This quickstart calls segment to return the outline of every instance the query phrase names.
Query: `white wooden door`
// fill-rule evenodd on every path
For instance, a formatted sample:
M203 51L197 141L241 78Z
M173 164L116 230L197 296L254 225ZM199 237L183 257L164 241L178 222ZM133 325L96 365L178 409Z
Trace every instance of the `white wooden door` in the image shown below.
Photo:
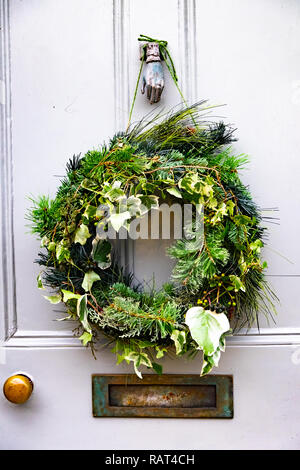
M300 270L299 234L300 64L300 3L296 0L163 0L109 0L1 0L1 95L1 201L0 262L1 266L0 313L2 342L0 352L0 383L18 370L33 376L35 388L31 400L18 407L0 396L0 447L4 449L141 449L232 449L239 448L296 449L300 447L300 321L298 297ZM32 263L40 244L26 230L24 216L29 205L28 196L44 193L54 194L67 159L74 154L96 147L116 131L125 127L139 65L137 36L142 33L168 40L179 74L183 91L189 102L208 97L213 104L229 103L217 112L238 127L236 151L250 153L252 163L244 176L261 207L280 207L280 226L271 225L269 244L264 254L269 264L269 277L281 300L276 326L263 321L260 335L257 330L231 338L217 372L234 375L234 420L94 419L91 412L91 373L131 373L128 365L116 366L114 356L107 350L99 350L97 362L72 336L71 325L53 321L60 315L41 296L36 287L37 268ZM146 272L141 260L145 249L141 246L132 247L128 254L138 277L144 277L156 269L160 259L156 258ZM199 361L168 360L164 361L164 373L199 373ZM167 73L166 86L161 103L167 109L181 100ZM151 106L139 93L134 118L147 114Z

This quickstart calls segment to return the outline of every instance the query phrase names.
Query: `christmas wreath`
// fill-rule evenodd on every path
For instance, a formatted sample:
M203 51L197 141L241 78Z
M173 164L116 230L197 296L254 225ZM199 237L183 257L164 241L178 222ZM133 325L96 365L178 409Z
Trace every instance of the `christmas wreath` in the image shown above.
M140 365L146 366L161 374L162 366L156 361L167 353L194 356L199 350L203 351L202 376L218 365L220 354L225 348L225 336L238 326L252 325L260 312L271 316L276 298L263 276L266 263L260 260L260 251L264 244L265 228L260 225L263 216L240 179L237 171L247 163L247 156L234 154L229 144L234 141L233 129L222 122L209 123L205 119L205 102L175 110L168 114L154 117L150 121L142 120L126 132L115 135L109 143L98 150L88 151L83 157L75 156L67 163L67 173L60 185L55 198L41 197L35 199L28 215L33 233L38 234L43 248L36 262L43 268L38 277L39 289L51 288L52 294L45 297L53 304L63 302L68 310L66 319L78 321L77 334L84 345L90 345L93 351L100 331L108 337L119 364L123 361L132 362L137 375L141 377ZM160 289L147 289L133 282L133 276L125 272L120 266L108 234L111 227L117 232L128 230L131 222L158 208L161 201L187 203L197 208L182 238L175 241L168 249L168 255L176 261L171 280Z

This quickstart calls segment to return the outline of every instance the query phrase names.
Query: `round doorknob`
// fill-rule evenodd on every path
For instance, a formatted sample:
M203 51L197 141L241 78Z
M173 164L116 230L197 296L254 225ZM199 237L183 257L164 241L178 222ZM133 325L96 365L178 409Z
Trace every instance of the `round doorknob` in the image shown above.
M5 381L3 388L3 392L5 397L11 402L17 404L21 404L26 402L30 397L32 393L33 389L33 383L31 379L27 376L22 374L18 374L10 377Z

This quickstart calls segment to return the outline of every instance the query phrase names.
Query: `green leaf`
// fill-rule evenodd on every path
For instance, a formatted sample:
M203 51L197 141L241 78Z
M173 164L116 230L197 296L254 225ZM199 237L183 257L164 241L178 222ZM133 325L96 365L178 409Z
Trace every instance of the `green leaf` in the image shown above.
M70 254L69 250L65 245L64 240L61 240L56 246L56 257L59 262L62 262L70 259Z
M76 294L71 291L69 291L62 289L61 291L63 294L63 302L65 303L69 300L73 299L77 299L77 300L81 297L80 294Z
M218 223L219 222L221 222L224 216L227 215L227 207L225 203L223 201L216 210L214 215L211 219L211 224L214 225Z
M135 372L137 376L141 379L142 379L142 375L139 369L140 365L144 365L150 368L152 367L152 364L147 354L143 352L137 352L131 351L130 353L123 357L127 360L133 362Z
M141 215L143 215L147 213L149 211L153 209L158 209L159 207L159 200L158 196L152 195L139 195L140 198L143 206L144 206L144 210L141 213Z
M95 282L100 280L100 276L92 270L89 270L89 271L85 273L84 279L82 283L82 286L85 291L91 291L94 282Z
M229 277L235 290L235 291L242 290L244 292L246 291L245 286L239 277L235 275L230 275Z
M201 371L200 375L203 376L207 374L211 371L213 367L218 367L219 360L220 358L221 352L219 348L218 347L214 354L210 356L206 355L203 355L203 362Z
M174 330L171 335L171 339L174 341L176 349L176 353L178 356L181 352L182 353L184 345L186 342L186 332L181 330Z
M182 198L182 196L179 190L175 187L169 187L171 188L167 188L166 191L170 194L176 197L177 198Z
M92 220L96 217L97 206L96 208L96 206L88 205L86 208L84 213L83 216L87 218L85 219Z
M214 353L210 356L203 354L203 363L201 372L201 376L205 375L210 372L213 367L218 367L219 362L221 354L221 352L225 352L225 338L226 334L223 334L220 339L219 346Z
M83 346L86 346L90 341L91 343L92 337L93 335L91 333L85 332L78 338L82 341Z
M88 318L87 299L87 294L81 295L77 302L77 314L84 329L86 331L89 333L93 333L92 332L91 328L88 322Z
M123 225L124 227L125 225L127 220L131 218L131 215L129 211L124 211L124 212L112 214L110 215L109 220L110 221L112 226L117 233Z
M158 346L155 347L157 348L155 348L157 352L156 355L156 357L157 359L162 358L167 350L166 348L162 348Z
M95 182L90 180L91 179L86 178L82 181L81 186L81 187L88 190L93 192L97 194L101 194L99 187Z
M179 188L183 189L190 193L198 192L194 189L198 182L199 184L199 178L197 173L189 173L183 177L179 182L178 184Z
M142 202L140 198L135 196L130 196L129 198L125 200L125 206L128 210L131 216L135 217L140 215L141 211L140 209L141 207Z
M125 193L124 192L121 188L121 183L120 181L116 181L111 185L106 182L103 187L103 192L105 196L106 197L112 202L118 201L119 200L125 197Z
M195 340L199 347L199 348L203 350L204 354L209 356L213 354L219 346L221 336L226 332L230 330L229 322L227 316L223 313L217 314L207 310L205 310L201 307L193 307L187 311L185 322L189 327L192 338Z
M122 363L125 359L124 355L117 354L117 360L116 365L118 365Z
M115 345L111 350L111 352L116 354L117 353L120 351L122 351L122 347L123 343L119 340L117 339L115 343Z
M225 334L221 336L219 346L220 351L225 352L225 337L229 334ZM232 332L230 329L230 333Z
M152 363L152 367L155 372L159 375L161 375L163 370L162 366L160 364L153 362Z
M89 231L88 226L82 223L75 233L75 237L74 241L75 243L79 243L82 245L84 245L85 244L87 240L91 235Z
M263 242L260 240L258 239L251 243L250 244L250 250L254 252L254 254L260 255L261 247L263 247Z
M41 274L39 273L37 277L37 283L38 289L44 290L45 289L42 282Z
M263 261L262 265L262 269L266 269L268 267L268 263L265 261Z
M61 295L60 294L49 296L42 296L52 304L57 304L61 302Z
M56 250L56 243L54 242L50 242L47 247L48 251L51 252L55 252Z
M214 197L210 197L207 202L206 204L208 208L215 210L217 208L218 202L216 198Z
M228 200L230 201L227 201L226 205L228 213L231 217L233 217L235 206L234 202L232 200Z
M200 193L204 196L209 197L213 196L213 187L212 185L207 183L208 182L203 182L200 187Z
M92 257L95 262L97 262L99 268L103 269L107 269L111 264L111 243L107 240L102 240L97 236L93 239L92 246Z

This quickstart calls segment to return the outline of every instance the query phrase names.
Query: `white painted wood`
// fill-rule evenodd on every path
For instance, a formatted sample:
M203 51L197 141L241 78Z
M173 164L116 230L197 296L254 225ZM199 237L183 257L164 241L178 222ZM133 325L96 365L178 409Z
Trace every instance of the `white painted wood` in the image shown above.
M252 159L248 170L244 172L244 179L250 186L252 192L261 207L279 207L280 227L271 224L269 246L265 251L270 274L282 275L287 274L300 275L300 250L298 241L300 192L298 188L300 172L298 153L300 142L299 126L300 112L299 86L300 68L299 55L300 51L299 26L300 4L296 0L275 2L264 0L213 0L209 2L197 2L197 30L198 88L201 96L208 98L212 104L227 104L224 108L217 110L215 114L224 116L238 128L237 135L239 139L234 148L239 152L249 154ZM277 252L288 258L290 262L275 253Z
M14 188L14 222L16 269L16 293L18 309L18 327L22 329L53 330L70 328L63 323L54 322L55 318L64 316L54 311L36 289L37 266L33 267L32 262L39 246L25 226L24 215L30 204L28 197L32 194L47 194L54 195L68 159L73 155L97 147L114 132L114 99L113 78L114 70L112 2L108 0L101 1L91 0L87 2L68 0L64 2L49 0L43 2L14 0L10 2L12 85ZM29 167L31 178L26 177Z
M6 374L11 373L17 370L30 370L36 387L31 398L24 406L15 406L8 403L1 395L0 400L1 421L0 426L0 448L21 449L182 449L299 449L299 427L300 413L298 403L300 388L299 364L293 364L292 360L298 361L297 349L290 346L250 347L228 348L223 358L218 373L234 374L234 416L233 420L153 419L145 419L93 418L91 411L91 373L104 373L109 374L116 370L113 357L108 350L100 351L98 361L93 360L88 351L76 349L8 349L6 356ZM180 361L165 360L164 364L166 373L186 374L199 372L200 364L197 359L193 361ZM131 371L128 366L119 367L117 372L124 373Z
M0 20L1 24L0 39L0 82L1 86L0 109L0 114L1 118L0 125L1 131L0 150L1 154L0 177L1 183L0 208L1 224L2 228L0 234L0 261L1 265L0 278L2 288L0 290L0 304L1 308L0 323L1 327L0 336L2 340L9 338L16 330L16 312L15 289L15 263L14 246L13 223L13 206L12 195L13 191L12 170L12 131L11 108L11 73L10 50L9 17L9 5L8 1L1 1Z
M208 3L197 0L152 0L150 9L144 0L0 0L1 12L0 102L1 116L1 202L0 261L1 265L0 314L1 341L11 336L0 348L0 379L2 383L13 372L22 370L33 376L36 387L30 403L18 408L0 397L0 448L29 448L245 448L299 449L297 398L299 394L300 332L297 298L300 259L298 238L299 220L298 160L300 97L300 5L296 0L273 2L266 0L212 0ZM90 373L123 373L132 370L126 366L116 367L113 355L107 350L99 350L97 362L72 336L72 323L55 323L58 314L41 296L36 287L35 277L38 271L31 264L39 245L24 229L24 214L29 203L26 198L29 194L54 193L67 159L74 154L98 146L115 131L125 127L139 67L137 38L140 32L168 40L186 98L190 102L203 98L210 98L211 103L229 103L215 113L224 116L238 127L239 142L233 147L239 152L249 152L252 164L244 177L262 207L280 206L281 226L271 226L270 247L292 260L293 265L266 248L270 278L281 300L276 326L262 321L262 335L256 330L230 338L218 373L233 373L235 382L235 418L231 421L124 420L116 419L97 420L91 417ZM157 250L141 242L123 247L123 263L135 268L136 277L150 277L155 267L163 282L169 268L162 258L162 246ZM199 361L167 361L163 361L165 373L197 373L200 367ZM166 86L160 104L167 109L181 101L178 93L166 72ZM139 92L133 119L137 119L153 109ZM277 167L284 157L287 166Z

